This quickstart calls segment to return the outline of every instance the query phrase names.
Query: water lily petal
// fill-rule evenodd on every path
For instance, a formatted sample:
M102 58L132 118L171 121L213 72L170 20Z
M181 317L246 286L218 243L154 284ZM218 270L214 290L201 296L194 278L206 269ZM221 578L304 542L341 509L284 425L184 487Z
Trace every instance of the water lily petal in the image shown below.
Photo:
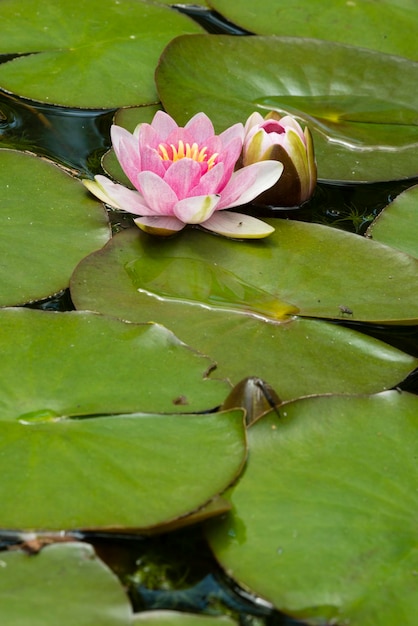
M304 131L304 135L307 148L307 155L309 168L308 171L309 183L307 188L308 190L306 196L308 198L312 195L314 191L316 186L317 176L317 166L315 158L314 151L313 139L310 131L307 126Z
M185 224L176 218L169 216L152 216L150 217L141 217L134 220L135 224L142 230L150 234L162 236L169 236L176 233L185 227Z
M151 171L163 178L167 168L170 162L164 162L159 155L156 149L149 146L144 146L141 152L141 168L137 170L136 175L136 180L134 184L136 186L138 183L137 179L137 175L139 171Z
M306 190L308 190L311 182L309 178L310 171L304 136L302 141L302 139L298 132L292 129L294 128L289 128L286 134L287 138L287 145L284 146L287 152L291 158L300 180L303 181Z
M200 225L204 228L223 236L241 239L255 239L264 238L271 234L275 229L264 222L254 217L233 212L225 211L216 211L209 220Z
M165 142L165 138L156 131L151 125L143 122L140 126L138 138L138 151L142 154L143 150L147 148L155 149L157 152L159 144Z
M232 126L228 128L219 135L219 137L224 145L226 145L235 138L239 138L241 141L241 146L245 135L244 131L244 127L242 123L237 123Z
M174 191L178 199L188 197L190 195L190 190L197 186L202 175L201 164L190 158L183 158L171 164L164 176L164 180Z
M224 169L224 175L222 179L219 184L218 191L223 190L225 186L230 179L233 173L236 163L240 156L242 148L242 143L241 138L235 137L225 146L223 151L219 154L218 161L223 163Z
M279 161L268 160L252 164L234 172L230 180L222 192L222 197L217 209L231 208L242 205L250 202L261 193L275 184L282 174L283 166Z
M111 134L112 144L117 158L123 170L133 185L136 186L136 180L137 172L142 169L141 159L141 155L138 149L138 140L130 133L124 129L115 125L111 126Z
M157 215L173 215L173 207L178 200L177 196L171 187L159 176L153 172L148 171L144 171L139 173L137 178L139 187L147 205L152 209L152 214Z
M151 126L155 131L160 138L160 141L166 141L166 139L178 126L171 116L163 111L157 111L152 120Z
M191 189L190 196L201 196L210 194L215 193L222 187L221 182L224 177L224 165L221 161L214 166L214 167L209 170L202 176L195 187Z
M294 117L288 115L281 118L279 122L281 126L282 126L287 130L291 128L293 130L297 133L305 144L306 146L306 141L303 130L299 123Z
M153 210L149 208L144 199L139 192L127 188L122 185L113 182L104 176L98 174L94 180L86 179L82 181L86 188L104 203L114 208L122 210L139 215L150 215L155 214Z
M221 196L213 194L212 195L198 196L188 198L178 201L174 207L174 213L182 222L190 224L199 224L206 221L214 212Z
M208 137L204 142L204 145L207 149L207 154L210 156L216 153L218 154L222 152L224 148L223 144L219 137L220 136L213 135L212 137ZM203 144L202 142L202 146L203 148Z
M117 156L121 153L120 144L123 140L125 142L125 146L132 146L138 154L138 142L134 135L128 131L124 128L114 124L110 127L110 132L112 144Z
M207 139L215 135L214 127L211 121L205 113L201 112L194 115L187 123L184 127L193 139L195 142L203 144Z
M219 148L222 144L215 135L213 125L209 118L203 113L198 113L188 121L185 127L176 127L167 137L165 141L169 144L177 145L180 140L191 145L196 142L200 147L204 147L216 137L216 147Z
M258 112L253 112L248 118L245 124L244 130L245 132L245 136L247 136L250 130L255 127L260 125L265 121L262 115Z
M121 208L118 204L114 198L110 197L104 189L97 180L87 179L81 179L83 184L93 195L104 203L115 208Z
M277 133L267 133L261 128L254 128L248 135L244 144L243 161L243 166L259 161L272 159L271 155L275 144Z

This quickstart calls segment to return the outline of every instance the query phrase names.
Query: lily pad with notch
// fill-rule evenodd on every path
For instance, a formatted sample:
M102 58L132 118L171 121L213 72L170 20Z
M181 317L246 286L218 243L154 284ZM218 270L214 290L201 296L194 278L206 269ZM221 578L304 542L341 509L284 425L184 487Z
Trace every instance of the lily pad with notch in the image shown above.
M133 324L88 312L47 312L22 308L0 309L0 331L2 392L0 398L0 420L48 421L65 416L79 416L136 412L175 413L210 411L220 405L231 389L227 382L207 377L215 364L208 358L190 349L165 328L157 324Z

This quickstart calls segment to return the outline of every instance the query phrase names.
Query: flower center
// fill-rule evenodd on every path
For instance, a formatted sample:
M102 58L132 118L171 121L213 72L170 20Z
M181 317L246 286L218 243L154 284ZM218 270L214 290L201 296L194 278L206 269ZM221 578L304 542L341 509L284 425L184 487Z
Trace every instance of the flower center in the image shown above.
M188 158L201 163L206 162L209 170L214 166L218 153L213 153L209 158L207 152L207 146L201 147L196 143L191 144L185 143L180 139L176 147L174 144L159 144L158 149L158 154L163 161L170 161L174 162L184 158Z

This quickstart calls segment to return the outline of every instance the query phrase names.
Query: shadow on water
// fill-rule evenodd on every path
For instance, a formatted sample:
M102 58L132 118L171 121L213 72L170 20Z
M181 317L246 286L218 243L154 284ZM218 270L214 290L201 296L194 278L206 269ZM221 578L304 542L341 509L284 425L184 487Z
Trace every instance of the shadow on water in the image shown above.
M173 610L211 615L228 615L238 621L241 626L302 626L302 622L296 621L273 609L267 602L248 593L225 575L215 560L204 538L200 527L191 527L186 529L152 537L121 537L113 541L109 535L94 535L84 537L92 542L99 556L120 576L127 587L135 611L152 610ZM123 562L124 570L120 569Z
M36 103L4 93L0 89L0 147L32 152L51 159L78 174L95 174L101 171L101 158L110 146L109 131L113 116L115 110L78 110Z

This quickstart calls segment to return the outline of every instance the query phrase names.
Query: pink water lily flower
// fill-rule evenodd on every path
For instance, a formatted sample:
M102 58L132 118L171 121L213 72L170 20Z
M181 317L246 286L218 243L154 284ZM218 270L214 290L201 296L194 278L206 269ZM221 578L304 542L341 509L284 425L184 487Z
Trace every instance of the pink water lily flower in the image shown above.
M209 230L229 237L246 238L263 238L275 230L265 223L253 217L223 210L246 204L277 182L284 168L277 160L267 160L233 171L242 151L244 136L244 125L238 123L216 136L211 120L203 113L197 113L184 127L180 127L166 112L158 111L151 124L145 123L138 125L133 134L114 124L111 129L111 137L116 156L134 189L130 189L101 175L96 176L94 180L83 180L85 186L95 195L110 206L139 216L134 222L144 231L161 235L170 235L182 229L188 224L198 224Z

